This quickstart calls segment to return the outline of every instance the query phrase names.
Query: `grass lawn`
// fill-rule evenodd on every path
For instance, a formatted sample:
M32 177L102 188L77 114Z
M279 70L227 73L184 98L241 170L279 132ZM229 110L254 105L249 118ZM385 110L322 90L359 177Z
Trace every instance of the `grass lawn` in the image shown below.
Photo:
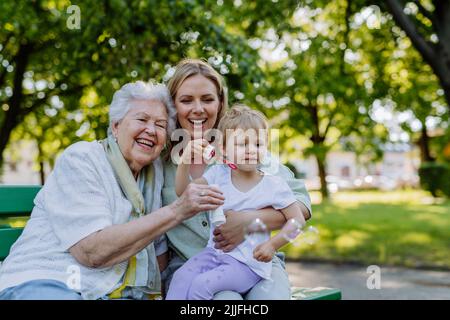
M343 192L333 194L331 200L320 203L314 204L317 194L312 193L313 203L313 217L308 224L314 226L319 230L319 240L312 246L295 246L291 244L282 248L290 259L319 260L341 262L353 262L365 264L394 265L412 267L426 267L450 269L450 200L434 203L427 192L414 190L385 192L377 191Z

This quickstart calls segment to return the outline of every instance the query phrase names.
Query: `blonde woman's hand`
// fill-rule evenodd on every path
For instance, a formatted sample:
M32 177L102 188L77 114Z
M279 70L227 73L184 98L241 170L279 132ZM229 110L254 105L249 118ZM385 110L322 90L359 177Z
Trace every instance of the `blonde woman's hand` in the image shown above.
M218 227L213 231L215 246L216 249L220 249L226 252L232 251L236 247L245 240L245 228L251 221L252 215L245 212L239 212L231 210L225 212L226 219L226 223Z
M181 162L186 165L194 163L195 164L201 164L203 161L203 151L205 147L209 145L208 141L204 139L197 139L189 141L189 142L184 149L183 152L181 159Z

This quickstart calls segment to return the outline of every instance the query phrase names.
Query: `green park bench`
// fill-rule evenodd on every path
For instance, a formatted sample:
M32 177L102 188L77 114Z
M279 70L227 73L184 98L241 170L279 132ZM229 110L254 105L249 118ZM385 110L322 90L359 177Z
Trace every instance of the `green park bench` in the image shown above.
M15 228L10 225L11 218L21 217L25 219L30 216L32 209L34 205L33 201L41 186L14 186L0 185L0 261L3 261L9 253L10 248L21 234L24 228Z
M13 218L21 217L25 219L29 217L34 205L33 201L42 186L34 185L29 186L15 185L0 185L0 273L1 271L1 263L8 255L11 247L21 234L24 228L12 227L10 224ZM292 290L292 300L341 300L341 293L338 289L320 287L312 288L294 287Z

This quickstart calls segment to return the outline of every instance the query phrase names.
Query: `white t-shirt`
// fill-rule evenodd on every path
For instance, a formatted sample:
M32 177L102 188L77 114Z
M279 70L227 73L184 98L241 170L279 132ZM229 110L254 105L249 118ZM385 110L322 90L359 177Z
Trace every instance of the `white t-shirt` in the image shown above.
M291 190L285 181L279 177L265 174L259 183L247 192L243 192L237 189L233 184L231 178L231 169L225 165L214 165L203 176L207 181L209 185L217 184L223 193L225 198L225 202L223 206L224 213L228 210L241 211L252 211L262 209L266 207L272 207L277 210L285 208L297 201ZM254 248L260 243L252 244L249 240L245 240L230 252L225 253L246 264L257 274L265 279L270 278L272 262L267 263L258 261L253 258L253 254ZM214 248L213 234L213 227L211 227L208 247ZM263 242L269 240L270 236L268 233L265 239L261 239ZM219 252L224 253L222 250L214 249Z

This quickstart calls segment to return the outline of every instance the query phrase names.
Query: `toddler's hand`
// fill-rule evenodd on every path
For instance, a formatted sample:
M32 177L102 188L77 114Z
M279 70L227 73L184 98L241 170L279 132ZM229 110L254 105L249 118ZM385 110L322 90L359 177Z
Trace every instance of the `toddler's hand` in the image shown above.
M270 262L272 259L276 251L272 244L268 241L258 245L254 250L253 255L256 260L263 262Z

